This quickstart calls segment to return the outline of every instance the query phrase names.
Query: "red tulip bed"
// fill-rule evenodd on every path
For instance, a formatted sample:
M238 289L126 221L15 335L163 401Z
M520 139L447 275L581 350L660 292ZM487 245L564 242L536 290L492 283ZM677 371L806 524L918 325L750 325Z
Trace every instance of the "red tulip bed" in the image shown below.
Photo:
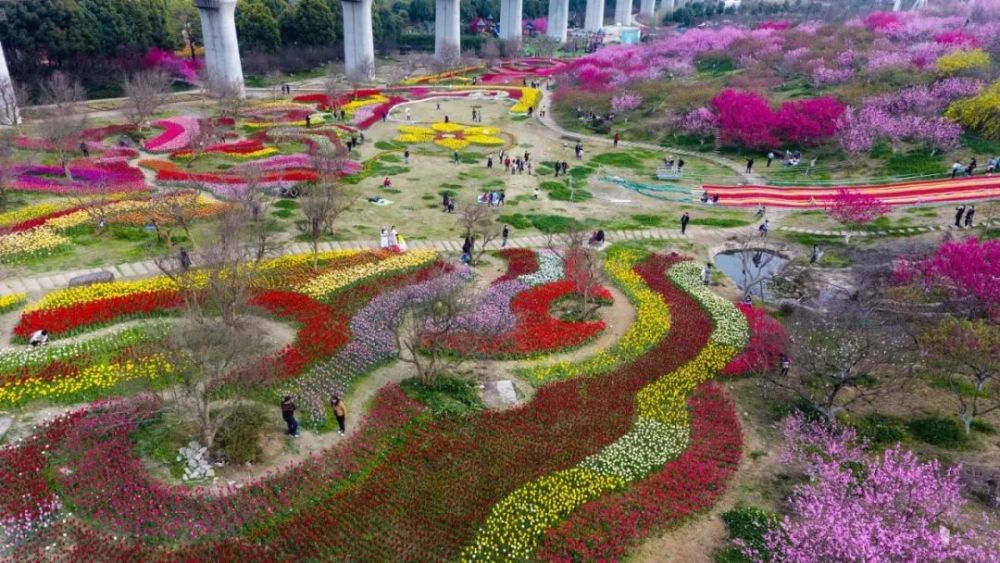
M731 361L721 373L725 376L736 376L758 374L778 368L779 354L786 351L788 344L788 336L782 324L770 316L765 309L743 304L736 304L747 319L750 330L750 338L745 350Z
M540 265L538 255L534 250L518 248L519 249L510 248L499 251L497 254L507 260L507 269L503 275L495 279L492 283L496 284L501 282L514 280L523 275L532 274L538 271Z
M46 426L29 441L0 450L0 526L34 534L13 553L19 561L52 557L73 561L198 560L454 560L484 522L492 507L528 482L575 465L619 439L633 426L637 391L696 357L714 332L711 318L691 296L668 280L665 270L682 259L654 254L633 267L636 274L670 306L671 331L646 354L603 375L562 380L541 387L532 401L512 410L483 412L462 417L432 417L394 385L382 387L358 433L295 466L281 468L255 482L212 490L167 485L152 477L132 448L131 433L161 410L157 396L143 395L96 404ZM553 560L621 556L630 542L708 505L719 495L740 454L740 430L731 406L716 386L706 385L691 398L692 437L690 450L651 476L615 494L594 500L550 534L537 556ZM332 355L349 337L346 322L367 300L388 288L427 279L435 265L411 272L355 285L321 303L281 289L261 290L253 304L302 325L306 335L275 356L288 367L303 369L313 358ZM572 281L543 284L517 296L513 308L535 324L523 339L543 339L542 332L560 330L547 312L552 301L572 290ZM54 497L74 515L50 522L44 509ZM625 523L622 534L604 531L613 518Z
M41 309L24 313L14 331L15 338L19 341L26 341L35 330L45 329L53 336L65 336L86 328L91 329L108 323L121 321L128 318L143 318L167 314L169 310L180 305L183 301L176 290L158 290L83 302L68 306L49 309Z
M700 386L690 399L691 433L689 448L678 458L667 463L661 471L634 484L623 492L610 494L584 505L559 527L550 530L535 556L536 560L556 562L577 561L610 561L622 559L635 542L667 527L678 525L691 515L710 508L724 492L726 483L737 470L742 453L742 431L732 403L718 384L710 382Z

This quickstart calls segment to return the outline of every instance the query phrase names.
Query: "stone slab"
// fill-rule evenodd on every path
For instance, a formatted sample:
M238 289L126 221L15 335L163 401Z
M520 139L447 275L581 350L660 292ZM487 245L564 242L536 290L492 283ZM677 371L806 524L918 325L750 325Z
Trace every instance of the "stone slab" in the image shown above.
M73 287L91 285L97 283L107 283L114 280L114 276L112 272L108 271L98 271L93 273L75 276L70 279L66 282L69 287Z
M0 439L1 441L11 427L13 423L13 418L9 417L0 417Z

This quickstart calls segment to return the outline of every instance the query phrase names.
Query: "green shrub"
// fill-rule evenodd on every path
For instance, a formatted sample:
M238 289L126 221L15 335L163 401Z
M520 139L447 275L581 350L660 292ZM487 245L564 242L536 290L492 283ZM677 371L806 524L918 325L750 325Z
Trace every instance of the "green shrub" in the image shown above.
M728 228L748 226L753 223L749 220L733 218L722 218L705 217L701 218L695 218L691 219L690 224L695 225L722 228Z
M767 533L777 526L778 518L775 514L756 507L739 506L722 514L722 518L727 528L728 540L733 541L739 541L744 545L756 551L764 562L771 560L771 553L767 548L764 539ZM715 558L716 563L742 563L751 561L738 547L730 546L716 553Z
M663 223L663 217L657 215L637 214L630 217L638 224L645 227L660 227Z
M398 145L395 143L383 140L379 140L374 144L375 148L381 150L394 150L398 148Z
M966 446L968 440L960 423L957 419L932 416L909 421L908 427L913 436L919 440L929 444L948 449L958 449Z
M299 207L299 204L295 200L291 199L279 199L272 205L275 207L281 209L295 209Z
M395 154L387 154L381 156L381 161L389 163L399 163L402 161L401 157Z
M891 446L905 439L907 435L905 422L898 418L874 413L861 418L852 424L857 431L859 436L866 439L874 446Z
M483 404L473 383L469 381L455 377L442 376L429 385L425 385L417 378L405 379L401 384L403 391L411 398L427 405L433 414L444 416L461 416L484 409Z
M216 453L221 454L229 464L239 464L258 461L263 453L259 443L259 435L266 418L262 408L257 405L242 405L236 408L219 431L216 437L215 444Z
M280 208L270 212L274 217L286 219L291 217L294 215L294 211L291 209L284 208Z
M597 155L590 159L590 163L595 164L637 170L645 168L645 161L649 156L649 151L635 149L618 152L610 152ZM573 168L569 171L572 175Z
M108 234L115 240L134 242L143 241L153 236L141 227L128 225L114 224L110 224L107 230Z
M540 188L546 192L550 200L559 201L585 201L592 198L592 194L587 190L580 188L572 189L565 183L554 181L546 181L541 183Z
M997 429L990 424L984 421L979 419L974 419L971 424L971 429L977 432L988 435L993 435L997 434Z
M507 224L515 229L522 230L530 228L532 225L530 218L524 214L516 213L514 214L504 214L499 217L499 221Z
M885 160L887 173L892 176L933 175L942 175L948 172L948 166L940 152L932 156L928 148L920 148L905 153L899 152L889 154Z

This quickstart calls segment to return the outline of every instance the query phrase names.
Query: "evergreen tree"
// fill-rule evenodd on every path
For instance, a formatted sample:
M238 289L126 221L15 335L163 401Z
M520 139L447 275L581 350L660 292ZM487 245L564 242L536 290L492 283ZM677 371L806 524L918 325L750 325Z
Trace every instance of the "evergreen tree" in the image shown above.
M236 15L237 31L241 50L245 52L277 52L281 46L281 32L277 20L272 14L269 8L260 0L251 0L239 5Z
M295 7L284 12L281 22L281 30L283 42L286 46L290 45L309 46L324 46L334 43L337 39L337 32L342 24L341 20L335 19L334 14L326 0L301 0Z

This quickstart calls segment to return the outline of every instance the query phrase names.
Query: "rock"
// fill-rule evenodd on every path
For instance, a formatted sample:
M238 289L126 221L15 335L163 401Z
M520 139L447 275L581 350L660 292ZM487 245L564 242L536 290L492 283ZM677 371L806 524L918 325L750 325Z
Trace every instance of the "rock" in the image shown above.
M0 417L0 440L2 440L5 435L11 427L13 423L13 418L9 417Z
M114 280L114 274L109 271L102 270L100 271L73 277L69 279L68 286L71 287L85 286L100 283L107 283Z

